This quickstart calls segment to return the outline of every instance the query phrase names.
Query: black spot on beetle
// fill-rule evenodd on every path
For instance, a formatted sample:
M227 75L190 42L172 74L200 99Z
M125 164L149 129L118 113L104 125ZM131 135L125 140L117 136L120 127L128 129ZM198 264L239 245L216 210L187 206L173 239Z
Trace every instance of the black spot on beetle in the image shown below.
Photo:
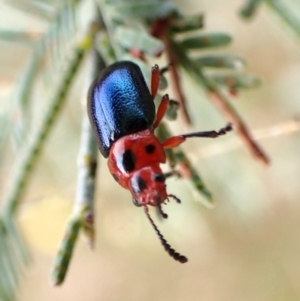
M137 176L133 178L131 182L131 186L135 194L139 195L140 194L144 192L147 187L147 185L146 181L142 178L138 176Z
M147 184L145 180L143 178L139 177L138 177L137 181L138 187L140 192L142 192L147 188Z
M145 146L145 150L147 154L152 154L155 150L155 146L151 144L149 144Z
M116 182L119 182L119 178L116 174L112 174L113 177Z
M127 150L123 153L122 164L123 166L125 171L128 172L129 172L133 171L135 167L135 163L136 159L134 154L131 150Z
M165 181L165 176L162 174L154 174L153 179L155 182L159 182L164 183Z

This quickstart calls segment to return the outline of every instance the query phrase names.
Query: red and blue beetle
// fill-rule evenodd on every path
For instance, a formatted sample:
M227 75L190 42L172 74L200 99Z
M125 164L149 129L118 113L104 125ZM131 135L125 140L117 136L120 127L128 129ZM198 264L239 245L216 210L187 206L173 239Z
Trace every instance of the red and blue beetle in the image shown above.
M161 205L170 197L181 203L176 196L167 193L165 180L171 173L164 174L160 168L160 164L166 163L165 149L176 147L191 137L208 137L215 138L231 130L231 125L227 126L218 131L197 132L171 137L161 143L153 132L159 125L167 110L170 101L167 94L163 96L157 112L153 101L157 93L160 79L160 70L156 64L152 69L151 86L149 90L142 73L138 65L129 61L120 61L106 68L92 84L89 91L88 100L88 113L101 154L108 159L108 167L114 179L124 188L131 192L134 204L143 207L148 218L159 237L166 251L177 261L185 263L188 259L171 248L158 229L151 218L148 209L149 205L157 207L164 218L168 217L162 210Z

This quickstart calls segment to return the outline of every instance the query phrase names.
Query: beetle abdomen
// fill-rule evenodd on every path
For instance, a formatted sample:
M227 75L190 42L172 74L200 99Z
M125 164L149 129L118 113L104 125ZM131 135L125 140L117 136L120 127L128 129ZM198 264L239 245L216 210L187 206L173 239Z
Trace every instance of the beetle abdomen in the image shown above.
M149 128L153 124L155 117L155 108L153 100L140 69L136 64L128 61L123 61L114 64L107 68L93 84L90 89L88 108L90 119L98 138L99 149L104 157L108 157L109 151L112 143L123 136Z

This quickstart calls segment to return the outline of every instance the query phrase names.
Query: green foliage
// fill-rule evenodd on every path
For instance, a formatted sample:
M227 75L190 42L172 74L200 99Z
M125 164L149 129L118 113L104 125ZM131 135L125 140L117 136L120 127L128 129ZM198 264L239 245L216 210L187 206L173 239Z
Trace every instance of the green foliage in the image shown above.
M204 92L212 93L221 108L221 113L235 125L237 132L252 152L262 161L267 163L268 159L258 145L252 140L242 119L230 104L230 96L241 89L257 87L260 79L244 72L245 60L239 56L220 53L219 48L227 46L233 38L226 32L203 32L203 15L185 16L173 1L147 0L123 1L119 0L95 1L99 15L95 18L91 11L89 22L96 21L88 30L78 25L76 16L80 11L80 1L44 1L42 6L39 1L14 1L10 0L9 4L45 20L48 25L45 32L33 34L27 31L0 28L0 39L22 43L32 50L27 63L23 68L10 100L0 113L0 154L4 153L10 140L18 147L19 153L10 178L10 185L1 204L0 231L0 299L7 301L13 300L19 280L20 268L30 260L19 234L16 218L24 190L29 181L45 142L57 119L76 76L80 71L79 66L92 44L101 62L94 58L96 74L115 60L129 59L138 63L146 77L150 79L150 67L147 62L148 57L154 58L164 52L171 64L170 73L179 96L179 110L184 112L186 122L191 122L184 101L184 95L180 83L180 76L182 68L194 80L202 85ZM89 126L83 120L82 144L79 156L82 160L78 170L78 188L74 211L70 220L56 260L53 275L53 282L58 285L63 281L69 265L78 234L82 228L92 244L94 237L93 223L89 223L89 218L94 216L93 207L94 184L97 159L96 147ZM181 150L167 151L169 163L172 168L178 163L183 165L190 175L189 179L194 189L204 197L206 204L210 206L213 200L212 194L203 181L197 168L191 164L187 154ZM296 34L300 35L300 18L294 14L292 9L278 1L264 0L256 1L250 0L240 12L245 17L250 18L263 2L273 9L276 14L285 21ZM32 99L33 91L40 84L45 94L43 112L37 117L35 113L36 104ZM162 140L170 135L164 123L158 130L158 134ZM167 112L170 119L177 118L177 104ZM12 117L16 111L21 113L16 123ZM33 121L38 121L39 126L33 131ZM166 86L166 81L163 77L162 86ZM219 53L213 53L217 47Z
M240 11L241 16L247 19L253 18L260 7L263 4L269 7L274 14L284 23L285 23L290 30L299 40L300 34L300 5L299 1L289 1L267 0L248 0L245 4Z
M48 30L38 39L33 47L31 56L17 85L13 101L9 102L1 120L3 124L3 131L0 142L2 147L7 144L9 129L21 152L15 164L9 187L7 188L2 205L2 214L0 218L2 229L0 237L0 246L7 246L1 253L1 258L10 265L4 269L7 273L2 274L0 281L0 294L8 300L13 299L15 288L18 282L20 264L28 262L27 255L14 221L24 191L37 159L63 105L68 91L84 55L90 44L90 33L82 38L77 45L74 41L78 34L74 20L74 15L78 1L74 1L60 7L56 12ZM47 79L47 84L55 85L55 89L48 93L48 97L45 101L49 106L39 117L39 127L31 134L32 111L35 104L31 101L31 95L40 74ZM18 124L13 124L11 116L17 109L23 113ZM46 68L41 68L41 60L47 60L48 64ZM52 76L52 72L60 74L59 82ZM65 35L73 36L73 39L66 43ZM10 250L17 250L16 254ZM49 83L50 74L52 78Z

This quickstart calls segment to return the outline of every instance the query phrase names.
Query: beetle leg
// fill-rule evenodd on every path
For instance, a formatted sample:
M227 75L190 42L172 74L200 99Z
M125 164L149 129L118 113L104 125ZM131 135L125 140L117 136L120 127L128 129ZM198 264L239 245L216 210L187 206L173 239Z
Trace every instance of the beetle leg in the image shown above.
M165 72L169 71L169 70L172 65L170 62L168 65L160 69L160 75L163 75Z
M227 125L219 130L220 131L210 131L196 132L182 135L171 137L166 140L162 143L162 146L165 148L172 148L176 147L182 143L188 138L197 137L214 138L224 135L228 132L232 130L232 126L233 125L229 124Z
M166 173L164 173L164 177L167 178L175 176L179 178L181 177L181 176L180 172L176 170L171 170L173 171L170 171Z
M164 219L168 218L168 215L167 214L163 212L161 205L160 203L157 207L159 213Z
M162 98L161 103L159 105L156 116L156 119L153 125L154 130L160 123L166 112L168 108L169 102L170 102L168 94L165 94Z
M170 69L171 64L167 65L169 66L164 67L161 69L160 70L158 65L154 65L152 68L151 73L152 71L151 78L151 94L153 99L154 99L157 93L159 86L160 80L160 76L162 75Z
M181 200L176 196L172 194L168 194L170 195L166 195L171 198L172 198L179 204L181 204Z
M152 68L151 73L152 71L151 80L151 94L153 99L154 99L157 93L159 85L160 77L160 71L158 65L154 65Z

